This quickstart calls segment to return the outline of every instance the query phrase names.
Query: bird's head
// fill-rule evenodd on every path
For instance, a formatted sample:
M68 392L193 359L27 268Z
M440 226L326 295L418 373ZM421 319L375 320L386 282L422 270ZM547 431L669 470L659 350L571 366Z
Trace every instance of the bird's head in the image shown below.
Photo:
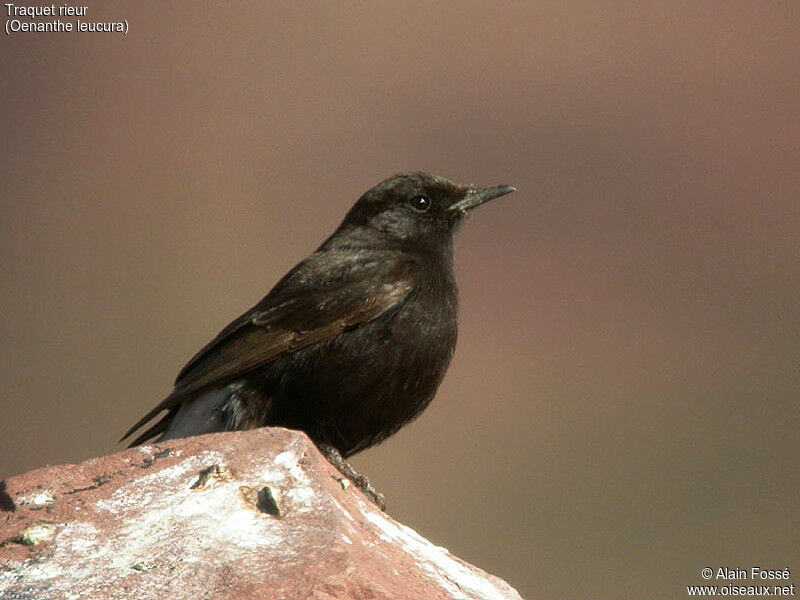
M479 205L516 190L512 186L504 185L481 188L468 185L459 185L447 179L422 172L409 172L395 175L381 182L363 194L346 216L339 230L342 234L347 231L376 240L381 239L390 243L415 244L424 247L437 247L451 244L453 235L466 215Z

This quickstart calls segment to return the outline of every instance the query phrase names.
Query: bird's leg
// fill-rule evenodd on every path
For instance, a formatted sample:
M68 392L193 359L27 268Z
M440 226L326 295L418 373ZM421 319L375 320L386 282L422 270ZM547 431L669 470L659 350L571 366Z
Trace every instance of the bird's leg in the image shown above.
M336 467L341 474L351 481L375 504L383 511L385 511L385 496L377 491L372 485L367 478L359 473L347 462L336 448L328 444L318 444L318 448L331 464Z

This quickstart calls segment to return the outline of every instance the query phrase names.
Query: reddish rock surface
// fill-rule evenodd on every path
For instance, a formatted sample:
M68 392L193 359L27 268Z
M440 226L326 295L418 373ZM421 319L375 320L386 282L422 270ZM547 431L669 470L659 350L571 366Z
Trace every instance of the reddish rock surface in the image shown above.
M85 599L334 599L518 599L519 595L506 583L458 559L382 513L324 459L303 433L274 428L251 431L215 434L145 446L85 462L37 470L7 480L0 489L0 598L48 600Z

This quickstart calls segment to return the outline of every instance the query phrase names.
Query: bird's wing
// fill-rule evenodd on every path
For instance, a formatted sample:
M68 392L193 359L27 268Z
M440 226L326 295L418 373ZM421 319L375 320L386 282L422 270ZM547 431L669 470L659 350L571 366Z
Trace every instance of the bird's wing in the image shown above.
M413 288L413 265L407 261L393 261L386 263L361 264L359 268L333 282L278 287L257 305L225 328L217 337L194 356L178 375L174 391L140 420L125 434L124 439L163 410L175 409L186 398L201 390L225 384L269 362L277 357L329 339L343 332L371 321L402 303Z

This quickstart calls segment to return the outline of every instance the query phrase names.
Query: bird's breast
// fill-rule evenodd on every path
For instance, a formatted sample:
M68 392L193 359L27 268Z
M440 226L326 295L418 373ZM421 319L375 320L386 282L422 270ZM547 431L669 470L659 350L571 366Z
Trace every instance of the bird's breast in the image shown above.
M453 281L446 276L433 273L416 278L414 287L400 305L380 315L371 321L345 331L340 335L277 360L260 373L255 385L273 399L274 416L269 419L271 423L306 430L315 441L332 444L346 456L365 448L386 438L415 417L429 404L442 380L455 348L457 333L457 292Z

